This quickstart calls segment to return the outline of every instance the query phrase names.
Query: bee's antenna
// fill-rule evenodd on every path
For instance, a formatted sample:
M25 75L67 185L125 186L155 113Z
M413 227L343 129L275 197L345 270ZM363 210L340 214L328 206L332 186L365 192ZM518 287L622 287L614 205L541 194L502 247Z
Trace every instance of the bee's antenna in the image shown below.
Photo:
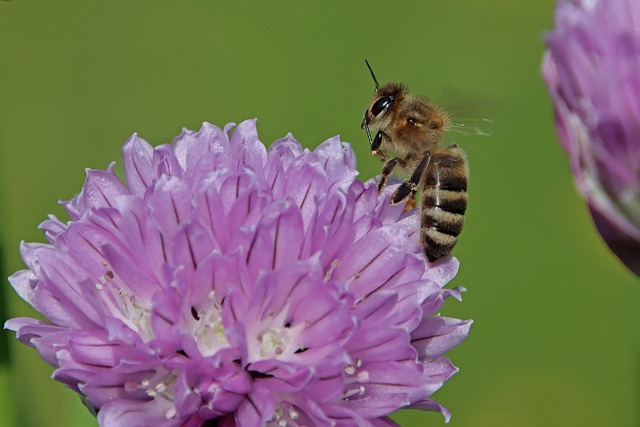
M365 57L365 62L368 68L375 83L375 91L376 93L379 87L379 84L373 71L367 59Z

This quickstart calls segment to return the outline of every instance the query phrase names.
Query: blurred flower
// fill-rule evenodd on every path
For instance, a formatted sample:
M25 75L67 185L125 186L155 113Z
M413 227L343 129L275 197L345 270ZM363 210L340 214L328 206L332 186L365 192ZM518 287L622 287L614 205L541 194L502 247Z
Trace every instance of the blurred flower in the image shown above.
M375 184L356 181L355 159L350 147L334 136L311 153L289 136L275 142L268 151L258 139L254 120L238 124L231 136L232 123L222 130L206 122L198 133L186 130L170 144L154 148L134 134L123 147L126 186L113 174L113 163L106 171L89 169L82 192L64 205L72 220L66 224L52 217L41 225L50 244L22 243L22 256L29 269L15 273L10 280L17 293L53 323L27 318L10 319L6 325L22 342L36 348L44 360L56 368L52 377L79 393L88 406L98 411L98 423L107 426L201 426L209 419L222 426L395 425L385 415L403 407L449 412L428 397L458 370L442 355L465 339L472 322L430 315L439 310L448 296L460 297L460 289L441 289L457 273L457 259L449 257L427 267L417 237L417 214L389 204L389 191L378 197Z
M640 2L633 0L559 0L555 17L555 29L546 36L548 49L543 66L543 73L555 106L555 124L561 141L570 158L571 168L578 187L588 202L593 219L600 233L613 252L633 271L640 276Z

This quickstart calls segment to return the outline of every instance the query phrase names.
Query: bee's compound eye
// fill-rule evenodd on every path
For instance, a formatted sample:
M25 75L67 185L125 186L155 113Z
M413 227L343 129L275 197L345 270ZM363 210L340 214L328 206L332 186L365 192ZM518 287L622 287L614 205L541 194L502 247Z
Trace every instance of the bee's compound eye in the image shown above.
M383 96L376 101L371 108L371 112L374 116L378 116L381 112L390 107L393 103L393 98L388 96Z

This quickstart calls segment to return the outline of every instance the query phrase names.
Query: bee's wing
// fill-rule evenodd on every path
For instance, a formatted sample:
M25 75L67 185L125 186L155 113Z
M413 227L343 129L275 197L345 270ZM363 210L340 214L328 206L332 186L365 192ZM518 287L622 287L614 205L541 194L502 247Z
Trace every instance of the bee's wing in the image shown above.
M451 131L457 132L463 135L470 135L489 136L493 134L493 126L494 122L492 120L485 118L466 118L456 119L455 116L450 127Z
M498 112L504 103L493 96L487 96L468 94L449 88L444 89L437 102L449 113L451 121L449 130L462 135L479 136L489 136L494 134L496 125L494 118L498 116Z

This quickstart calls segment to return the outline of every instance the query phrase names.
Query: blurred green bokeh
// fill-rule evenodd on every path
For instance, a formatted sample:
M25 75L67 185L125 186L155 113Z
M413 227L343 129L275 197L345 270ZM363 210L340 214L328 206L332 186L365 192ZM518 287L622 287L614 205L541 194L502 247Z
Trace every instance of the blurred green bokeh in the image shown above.
M2 276L24 267L18 253L19 241L44 241L36 226L50 213L66 218L56 200L71 198L82 186L85 167L105 168L112 159L119 162L121 143L135 131L154 145L170 141L183 126L196 130L204 120L220 125L257 116L261 140L268 143L289 132L310 149L336 133L354 145L362 179L378 174L381 164L370 156L360 121L374 87L362 59L368 57L381 81L399 80L437 99L454 91L475 100L472 110L495 120L493 137L451 137L468 151L471 166L470 203L466 225L455 253L462 267L453 284L469 288L463 303L448 302L442 314L476 320L468 341L449 354L461 371L434 397L453 412L451 427L637 426L637 346L640 321L631 308L638 305L638 282L613 259L594 231L584 204L574 191L565 156L557 142L552 123L552 110L539 73L544 31L552 27L553 0L307 2L275 2L137 1L11 1L0 1L0 203ZM52 371L33 350L15 342L13 335L3 331L0 336L0 426L90 426L96 424L77 396L49 378ZM7 317L35 315L4 281L1 288ZM445 425L439 414L403 411L395 418L405 426Z

